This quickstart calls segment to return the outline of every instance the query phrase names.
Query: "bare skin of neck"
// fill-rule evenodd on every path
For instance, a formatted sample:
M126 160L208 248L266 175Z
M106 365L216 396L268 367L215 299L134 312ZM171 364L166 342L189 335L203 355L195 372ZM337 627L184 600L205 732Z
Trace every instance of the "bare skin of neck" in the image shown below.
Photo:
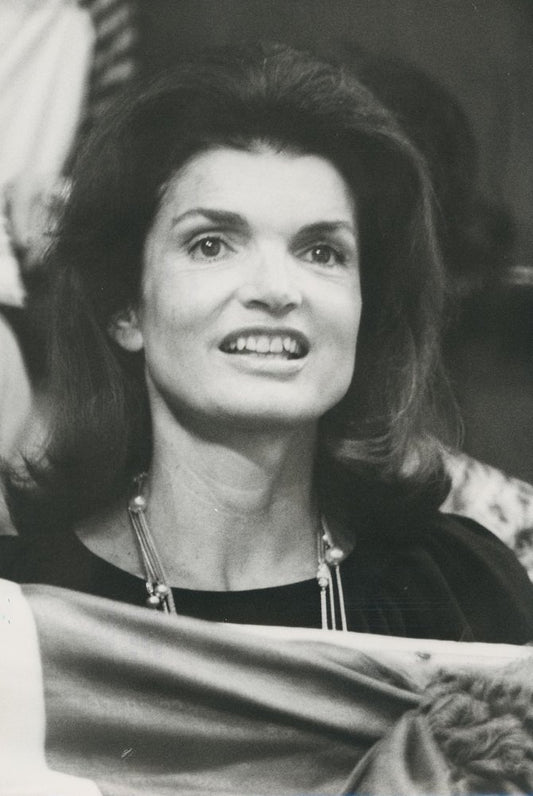
M233 428L220 433L220 426L210 434L200 435L181 425L154 422L154 453L146 484L147 520L170 584L184 588L213 591L240 590L281 585L313 577L316 573L319 518L312 494L312 481L315 446L315 426L305 426L265 430ZM139 576L143 572L124 499L122 504L78 527L76 533L90 550L119 567Z

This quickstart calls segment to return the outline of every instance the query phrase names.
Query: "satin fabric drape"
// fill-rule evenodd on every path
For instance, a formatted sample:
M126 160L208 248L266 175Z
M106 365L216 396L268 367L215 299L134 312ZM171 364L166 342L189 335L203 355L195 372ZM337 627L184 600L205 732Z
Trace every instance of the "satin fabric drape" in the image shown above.
M426 685L438 668L476 667L489 670L532 653L525 647L406 640L348 633L231 626L172 616L48 586L18 586L1 580L0 647L11 651L0 657L0 696L9 709L1 721L0 766L1 794L23 796L100 794L107 796L184 796L190 794L246 794L451 793L449 766L419 708ZM10 721L27 722L35 737L29 739L22 725L18 736L7 726ZM17 692L26 699L17 718ZM1 763L2 751L11 757L11 764ZM49 785L59 775L62 786Z

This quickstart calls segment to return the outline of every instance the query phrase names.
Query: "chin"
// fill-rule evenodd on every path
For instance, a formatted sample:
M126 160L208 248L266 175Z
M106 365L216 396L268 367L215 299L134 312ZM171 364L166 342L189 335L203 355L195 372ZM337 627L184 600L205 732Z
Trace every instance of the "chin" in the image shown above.
M341 400L342 396L337 393L328 396L325 390L319 395L318 390L306 391L301 388L287 390L286 384L280 390L277 384L275 389L269 389L265 382L260 388L248 389L223 389L213 396L214 400L197 402L192 395L187 396L190 400L178 400L167 393L165 402L178 422L185 426L194 426L205 431L211 427L218 434L235 429L266 432L270 429L274 432L281 429L288 431L292 429L316 426L321 418Z
M216 421L239 427L264 431L282 429L289 429L306 426L315 426L328 408L311 407L293 403L284 407L279 400L276 405L272 403L266 404L258 402L240 406L236 405L221 407L215 415Z

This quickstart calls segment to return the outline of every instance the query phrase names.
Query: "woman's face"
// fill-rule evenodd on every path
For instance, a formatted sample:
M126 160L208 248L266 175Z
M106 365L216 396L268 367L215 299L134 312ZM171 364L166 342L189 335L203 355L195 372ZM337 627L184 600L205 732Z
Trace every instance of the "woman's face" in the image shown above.
M149 393L153 413L170 410L181 421L188 417L262 427L315 422L344 396L352 378L361 308L355 202L342 176L330 162L317 156L277 153L267 148L252 152L222 148L202 153L190 160L168 185L162 204L146 240L141 301L127 335L120 340L131 350L144 349Z

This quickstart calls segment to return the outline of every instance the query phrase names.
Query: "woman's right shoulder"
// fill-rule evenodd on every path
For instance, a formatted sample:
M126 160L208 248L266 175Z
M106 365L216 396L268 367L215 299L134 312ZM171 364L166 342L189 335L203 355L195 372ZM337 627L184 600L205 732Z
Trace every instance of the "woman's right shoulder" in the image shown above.
M76 568L79 556L71 534L43 534L37 535L0 535L0 578L11 580L18 583L41 582L54 583L62 570Z
M10 580L17 580L16 574L25 556L26 540L16 535L0 535L0 578Z

